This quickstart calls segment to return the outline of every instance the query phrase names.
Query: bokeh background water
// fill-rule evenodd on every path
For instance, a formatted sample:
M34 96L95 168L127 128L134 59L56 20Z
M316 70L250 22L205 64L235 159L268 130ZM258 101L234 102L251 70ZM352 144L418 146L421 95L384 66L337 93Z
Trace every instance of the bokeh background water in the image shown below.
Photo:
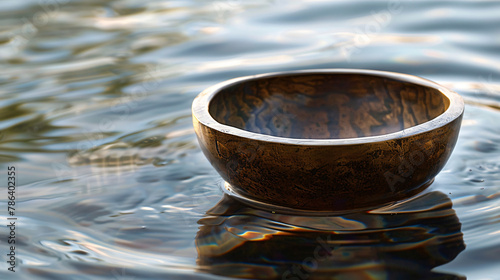
M339 279L418 278L457 279L497 279L500 274L500 151L500 3L496 1L348 1L222 0L218 1L114 0L10 0L0 1L0 169L1 194L0 213L2 224L7 224L7 166L15 166L17 173L16 273L9 272L6 261L8 233L5 226L0 231L2 257L0 279L219 279L227 277L294 279L327 279L333 275ZM221 180L199 150L191 123L190 105L195 95L208 86L233 77L267 72L313 68L361 68L394 71L421 76L445 85L461 94L466 101L466 111L458 144L451 159L426 194L409 203L356 216L322 218L286 216L249 208L227 198L219 202L223 195L219 188ZM310 261L323 239L340 254L322 263Z

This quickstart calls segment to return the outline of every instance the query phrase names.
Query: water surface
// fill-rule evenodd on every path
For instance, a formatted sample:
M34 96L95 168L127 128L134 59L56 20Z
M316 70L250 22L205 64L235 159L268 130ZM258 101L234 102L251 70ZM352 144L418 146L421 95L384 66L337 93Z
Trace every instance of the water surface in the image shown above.
M322 279L334 275L340 279L464 279L495 279L500 272L500 124L500 40L500 5L494 1L404 1L400 2L376 1L286 1L280 0L240 1L207 1L59 0L47 5L32 0L0 2L0 182L7 182L7 166L15 166L17 173L17 273L8 272L5 260L0 263L1 279L215 279L239 277L289 279ZM365 68L409 73L436 81L460 93L466 101L466 110L457 148L448 163L429 190L413 200L378 212L327 218L293 216L253 209L224 196L219 188L221 179L202 155L192 129L190 107L193 98L204 88L229 78L267 72L316 68ZM0 202L2 224L7 224L7 192L3 187ZM8 232L0 230L3 260Z

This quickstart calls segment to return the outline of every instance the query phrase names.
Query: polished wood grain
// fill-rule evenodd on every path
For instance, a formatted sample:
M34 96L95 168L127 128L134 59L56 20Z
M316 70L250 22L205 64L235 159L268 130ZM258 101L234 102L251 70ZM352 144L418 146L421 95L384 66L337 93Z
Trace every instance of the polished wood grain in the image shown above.
M463 101L460 96L434 83L412 76L386 72L366 70L332 70L291 72L247 77L222 83L203 92L193 101L193 124L202 150L213 166L234 192L241 197L264 203L296 209L318 211L340 211L365 209L407 198L427 188L448 160L457 140L463 113Z
M324 75L311 75L292 77L279 77L263 80L253 80L224 89L210 103L209 112L220 123L258 133L281 137L312 139L332 139L351 138L381 135L399 131L428 121L443 113L450 103L436 90L385 78L362 75Z

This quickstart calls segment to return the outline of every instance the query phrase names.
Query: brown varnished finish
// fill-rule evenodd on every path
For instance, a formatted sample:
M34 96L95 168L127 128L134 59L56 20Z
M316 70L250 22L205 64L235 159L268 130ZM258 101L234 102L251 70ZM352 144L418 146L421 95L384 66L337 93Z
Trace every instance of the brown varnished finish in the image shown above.
M343 75L311 74L295 77L279 77L262 80L253 80L224 89L220 94L216 95L210 104L209 111L218 122L252 132L281 137L315 139L336 139L372 136L391 133L423 123L442 114L448 105L444 97L434 89L426 88L385 78L366 75Z
M239 195L263 202L302 210L338 211L367 208L406 198L424 189L443 167L451 153L457 139L463 111L463 101L454 93L443 93L443 89L426 80L405 76L398 82L398 74L374 71L333 70L329 72L324 70L317 73L312 71L243 78L210 88L199 96L193 103L193 123L203 152L222 177Z

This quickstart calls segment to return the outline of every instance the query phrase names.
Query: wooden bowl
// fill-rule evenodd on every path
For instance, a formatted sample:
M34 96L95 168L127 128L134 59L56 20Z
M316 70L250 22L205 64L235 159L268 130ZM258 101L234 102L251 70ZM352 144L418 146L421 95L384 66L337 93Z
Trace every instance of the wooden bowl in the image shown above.
M410 75L380 71L349 69L326 69L272 73L238 78L220 83L205 90L193 102L193 123L201 147L205 155L225 181L232 194L244 199L294 209L320 211L340 211L371 208L409 197L425 189L446 163L456 143L464 109L463 99L457 94L433 82Z

